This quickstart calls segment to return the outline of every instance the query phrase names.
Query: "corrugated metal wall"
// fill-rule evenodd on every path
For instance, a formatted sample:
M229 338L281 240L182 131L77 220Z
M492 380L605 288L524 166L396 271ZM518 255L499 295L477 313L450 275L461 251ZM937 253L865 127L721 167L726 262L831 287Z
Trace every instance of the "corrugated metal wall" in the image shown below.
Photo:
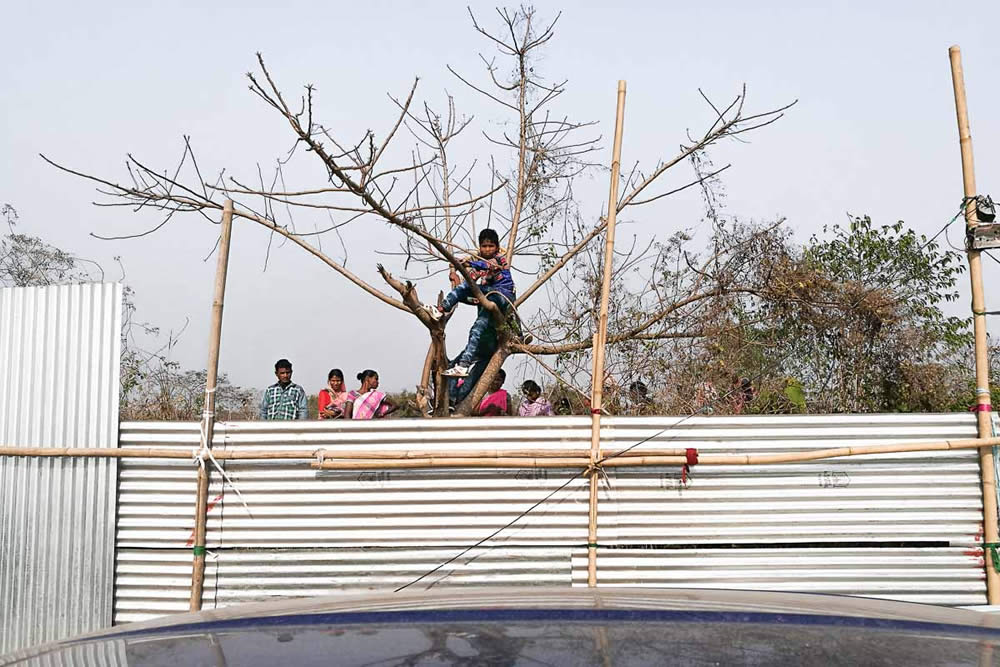
M116 460L106 459L0 457L0 653L106 626L111 622L114 563ZM117 442L121 301L121 284L103 284L0 289L0 441L6 446L61 447L115 447Z
M975 450L871 456L803 464L744 467L696 466L686 487L677 468L611 469L600 499L599 582L606 585L696 586L841 593L959 605L985 604L978 465ZM250 507L250 517L235 494L211 476L205 608L281 596L302 596L399 587L427 573L496 531L500 533L424 578L417 586L515 584L581 585L586 577L587 485L570 470L407 470L318 473L304 461L229 462L225 465ZM115 621L130 621L188 608L195 477L194 463L122 460ZM853 442L878 443L976 437L974 415L911 415L649 418L607 418L602 436L608 451L654 436L644 447L697 447L701 452L800 451ZM259 449L346 448L352 449L589 448L589 418L564 418L361 422L227 423L217 425L214 447ZM194 451L198 442L197 424L123 423L122 446L174 446ZM504 526L536 504L526 518L503 530Z
M683 487L677 470L645 468L616 471L614 498L603 506L600 541L632 548L600 550L600 582L618 585L726 587L862 595L952 605L986 603L981 546L982 508L977 451L962 451L872 455L799 464L695 467L689 486ZM968 414L947 415L849 415L685 421L648 443L698 448L702 453L795 451L854 443L887 444L908 440L938 440L976 437L975 418ZM625 447L664 428L663 419L614 420L605 435L608 448ZM586 583L586 553L574 553L574 584Z

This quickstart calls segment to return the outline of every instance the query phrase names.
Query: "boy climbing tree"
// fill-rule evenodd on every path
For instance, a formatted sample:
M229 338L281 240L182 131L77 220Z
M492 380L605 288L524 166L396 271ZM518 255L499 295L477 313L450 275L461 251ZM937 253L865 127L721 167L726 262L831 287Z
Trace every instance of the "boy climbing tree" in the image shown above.
M467 268L470 276L487 299L493 303L506 315L516 299L514 283L505 256L499 253L499 237L495 230L487 228L479 233L479 259L467 258L462 262ZM442 375L453 377L467 377L472 366L476 362L481 338L491 324L491 313L478 303L477 317L470 330L467 344L453 366L443 371ZM431 318L437 321L450 314L453 308L460 302L476 303L468 282L459 280L456 274L452 273L453 288L444 298L439 306L428 305L424 306Z

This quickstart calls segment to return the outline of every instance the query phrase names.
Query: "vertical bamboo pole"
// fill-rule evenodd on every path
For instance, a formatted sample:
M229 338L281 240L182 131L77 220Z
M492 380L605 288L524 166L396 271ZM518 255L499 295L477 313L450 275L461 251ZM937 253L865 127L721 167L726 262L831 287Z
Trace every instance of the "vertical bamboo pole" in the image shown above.
M214 434L216 392L224 301L232 227L233 202L227 198L224 204L212 309L208 362L206 369L206 389L202 423L202 447L211 448ZM189 610L201 611L204 579L207 514L207 501L210 473L207 465L202 459L198 469L192 578Z
M598 489L599 485L598 472L592 467L600 458L600 420L602 404L605 357L605 347L607 335L609 297L613 265L614 239L617 208L626 85L625 80L619 80L617 92L617 108L610 181L604 265L598 329L595 339L591 410L592 414L592 430L590 460L592 468L589 474L588 583L589 587L596 587L596 556Z
M970 248L967 253L970 270L975 346L975 362L978 433L979 438L991 438L991 402L987 353L987 336L981 260L981 251ZM949 51L959 134L963 176L964 194L966 198L965 213L967 230L978 225L975 203L972 199L976 194L973 154L960 49L953 45ZM985 552L985 564L988 604L1000 604L1000 577L993 567L990 551L996 547L998 541L998 526L995 471L992 447L983 447L979 449L982 488Z

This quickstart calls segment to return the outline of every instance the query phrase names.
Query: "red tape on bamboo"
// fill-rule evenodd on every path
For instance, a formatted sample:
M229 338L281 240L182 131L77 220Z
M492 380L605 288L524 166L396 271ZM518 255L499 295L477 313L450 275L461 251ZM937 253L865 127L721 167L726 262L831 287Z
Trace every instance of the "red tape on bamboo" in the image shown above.
M698 463L698 452L696 448L687 448L685 452L686 462L682 467L681 476L681 481L682 485L686 485L688 476L689 476L691 467Z

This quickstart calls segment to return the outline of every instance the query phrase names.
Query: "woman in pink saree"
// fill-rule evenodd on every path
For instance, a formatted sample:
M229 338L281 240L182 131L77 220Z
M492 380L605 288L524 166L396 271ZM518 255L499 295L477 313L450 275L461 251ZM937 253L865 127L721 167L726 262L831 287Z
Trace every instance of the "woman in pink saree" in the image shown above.
M376 371L367 369L356 375L361 384L359 389L349 393L347 399L344 410L345 418L359 420L366 420L385 417L398 409L392 402L385 393L377 391L379 384L379 377Z

